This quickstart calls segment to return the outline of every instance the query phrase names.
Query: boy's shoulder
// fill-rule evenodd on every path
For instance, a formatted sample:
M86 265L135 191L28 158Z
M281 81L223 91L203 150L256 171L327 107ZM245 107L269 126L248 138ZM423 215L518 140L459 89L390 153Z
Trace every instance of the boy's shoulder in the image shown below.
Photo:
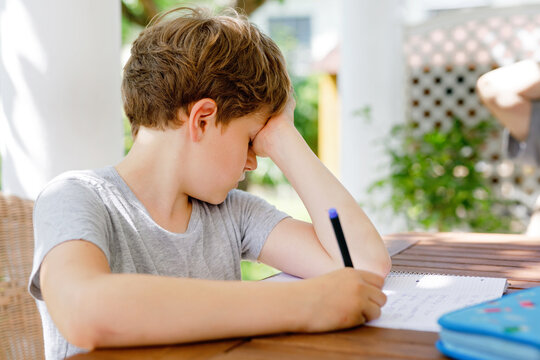
M37 197L36 201L45 194L60 192L69 192L69 190L77 191L84 190L89 190L97 192L103 189L112 187L111 186L114 176L112 167L105 167L105 168L89 170L71 170L60 174L48 182Z

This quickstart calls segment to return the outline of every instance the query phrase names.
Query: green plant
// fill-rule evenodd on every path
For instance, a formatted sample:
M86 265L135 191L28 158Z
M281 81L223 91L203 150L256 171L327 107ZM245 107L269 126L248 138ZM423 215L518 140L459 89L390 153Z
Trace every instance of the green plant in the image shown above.
M124 138L124 155L127 155L133 145L133 139L131 131L131 126L129 120L124 114L123 118Z
M241 263L241 268L242 280L247 281L257 281L278 273L280 271L261 263L242 260Z
M317 75L309 75L311 76L303 77L291 76L296 98L296 107L294 112L295 126L302 135L305 140L315 154L318 154L318 83L319 79Z
M180 6L196 6L208 7L219 11L225 8L232 7L248 15L252 13L258 8L265 3L266 0L234 0L227 1L205 0L192 1L186 0L121 0L122 14L122 43L130 43L137 35L150 21L150 20L160 12ZM284 0L279 0L282 4Z
M417 130L418 124L413 122L401 125L394 126L391 132L391 138L398 142L385 145L390 158L390 176L371 184L370 191L383 188L390 188L390 198L387 203L395 214L404 214L410 229L418 228L435 229L439 231L460 230L486 232L509 232L513 217L509 208L517 202L502 199L495 194L488 179L479 169L482 163L481 148L491 132L495 130L494 120L483 120L474 125L467 125L461 120L454 117L450 129L445 132L438 127L422 134Z

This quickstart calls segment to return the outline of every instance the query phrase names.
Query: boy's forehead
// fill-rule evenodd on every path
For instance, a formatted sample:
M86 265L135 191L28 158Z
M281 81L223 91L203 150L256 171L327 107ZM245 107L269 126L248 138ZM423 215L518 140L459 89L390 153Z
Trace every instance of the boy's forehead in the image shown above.
M268 111L256 111L254 112L231 120L227 125L223 125L223 131L225 131L232 126L234 128L237 130L243 131L247 130L251 132L260 130L261 128L265 126L271 115Z
M256 116L256 120L264 125L268 121L271 116L271 114L269 110L268 109L264 109L257 112L256 113L255 118Z
M270 117L271 116L270 112L266 109L261 109L256 111L242 117L244 119L251 123L253 125L259 125L264 126Z

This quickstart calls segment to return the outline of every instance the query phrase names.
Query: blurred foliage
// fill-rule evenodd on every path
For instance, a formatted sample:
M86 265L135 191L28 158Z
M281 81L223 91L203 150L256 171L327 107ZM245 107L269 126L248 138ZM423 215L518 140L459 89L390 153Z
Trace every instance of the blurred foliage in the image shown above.
M257 159L258 165L257 169L253 171L248 172L246 179L249 184L254 184L268 186L276 186L276 185L288 183L288 181L282 172L273 161L269 158L262 158L258 157Z
M372 122L372 109L370 105L366 105L362 107L355 110L352 115L361 119L362 119L365 124L371 124Z
M295 125L314 153L318 155L318 76L314 75L311 75L307 77L298 77L292 76L292 80L296 99L296 107L294 113L294 117Z
M280 271L261 263L248 261L242 261L241 266L242 280L249 281L257 281L278 273L281 272Z
M122 43L127 44L131 43L141 30L149 23L152 18L160 12L182 5L189 5L194 3L184 0L122 0L121 4L122 8ZM209 6L213 3L209 1L198 1L204 5Z
M124 155L127 155L133 144L133 139L131 131L131 128L129 120L126 116L123 117L124 137Z
M437 128L420 134L417 123L412 122L392 127L390 143L385 146L390 158L390 176L371 185L370 191L382 188L389 188L391 194L388 204L395 214L404 214L410 229L420 228L441 231L460 230L482 232L510 232L511 224L514 219L509 209L518 203L497 197L488 180L481 170L484 163L481 154L481 148L491 132L495 130L495 122L484 120L475 125L468 126L460 119L454 118L450 128L447 132Z
M121 0L122 12L122 40L123 44L130 44L138 34L150 21L154 16L163 11L184 5L187 6L203 6L218 10L227 7L232 7L241 11L249 15L264 3L267 0L223 0L219 1L213 0L199 0L195 1L183 0Z

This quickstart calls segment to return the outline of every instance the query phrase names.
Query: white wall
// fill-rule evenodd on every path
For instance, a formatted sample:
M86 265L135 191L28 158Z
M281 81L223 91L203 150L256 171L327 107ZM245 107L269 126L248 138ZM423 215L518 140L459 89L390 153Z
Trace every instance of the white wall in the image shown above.
M272 17L310 16L311 20L311 54L314 61L320 60L330 52L339 42L341 36L340 32L341 12L342 0L324 1L326 0L287 0L283 2L279 2L275 0L271 0L266 2L260 7L250 16L250 20L259 26L260 29L269 35L268 19Z
M369 185L389 173L387 157L384 152L384 143L393 125L404 121L404 98L403 94L404 68L402 45L402 20L399 0L382 0L376 1L360 0L345 0L342 13L343 33L341 51L341 69L338 76L338 86L342 101L340 165L342 182L359 202L373 207L367 207L368 213L381 233L386 233L402 229L402 223L393 223L392 218L380 213L382 200L388 196L375 197L367 193ZM372 110L370 120L354 114L356 111L367 106Z
M121 112L120 81L121 77L120 58L121 37L120 20L120 1L108 0L0 0L0 140L3 163L2 175L3 191L23 197L35 198L41 189L51 178L67 170L99 167L119 161L123 154L123 130Z

